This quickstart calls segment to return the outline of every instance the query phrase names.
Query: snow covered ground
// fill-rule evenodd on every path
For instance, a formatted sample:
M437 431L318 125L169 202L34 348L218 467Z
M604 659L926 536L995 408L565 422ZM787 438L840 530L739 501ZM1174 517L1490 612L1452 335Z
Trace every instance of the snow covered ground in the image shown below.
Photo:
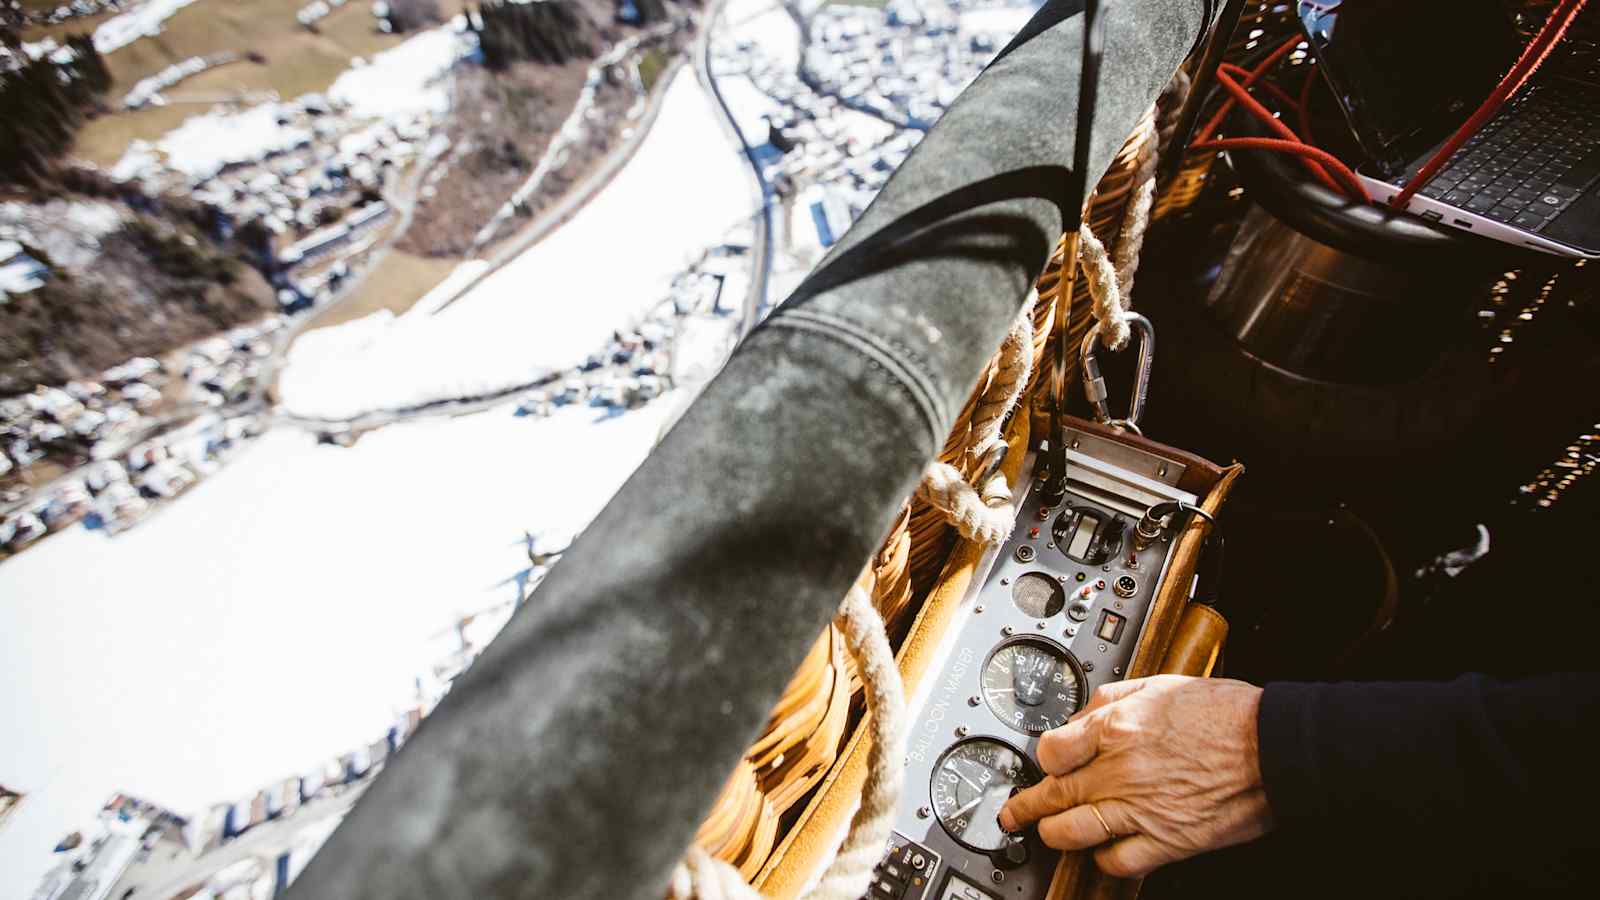
M1013 35L1022 28L1040 7L1041 3L1028 3L1019 5L998 6L966 10L960 13L959 22L961 30L968 33L989 33L999 35L1008 40Z
M350 345L341 347L322 340L314 352L293 352L279 382L285 409L297 415L345 419L373 410L402 408L439 399L475 395L532 382L552 371L569 368L600 348L614 329L638 317L665 298L670 279L740 219L753 213L738 150L722 135L712 102L685 67L669 86L659 117L633 158L572 220L501 268L437 315L410 315L349 329Z
M334 103L349 103L351 115L390 119L429 112L442 115L449 107L449 91L441 76L462 57L476 49L475 38L462 30L466 24L459 16L456 21L420 34L395 47L377 54L367 63L354 66L340 75L329 89L328 96Z
M196 0L150 0L145 3L106 21L96 28L93 37L95 48L101 54L111 53L143 37L159 35L163 22Z
M783 70L794 71L800 56L800 35L798 26L781 4L772 0L729 0L721 18L717 40L719 44L727 40L750 42Z
M184 812L245 794L381 735L410 696L413 678L437 660L429 651L457 617L516 597L511 578L528 567L523 534L571 535L588 522L648 451L674 404L671 394L637 411L602 420L597 409L567 408L546 419L513 417L510 405L471 416L391 426L362 438L352 449L317 445L308 433L275 429L171 508L114 540L74 527L0 566L0 655L11 674L0 687L0 720L8 725L0 750L0 783L28 795L0 835L0 900L25 899L52 862L50 850L69 831L87 828L110 793L122 790Z
M449 24L420 33L366 61L358 60L329 87L328 97L356 119L381 119L396 124L445 113L449 104L449 89L444 76L456 62L476 49L475 37L465 30L465 20L459 17ZM279 103L267 102L237 112L222 108L189 117L154 143L134 141L110 173L116 180L129 180L164 159L167 165L197 182L214 176L227 165L251 161L316 140L310 128L279 123L293 118L296 107L295 99ZM340 147L354 153L360 140L371 140L376 128L343 137Z
M310 141L314 138L310 129L279 125L279 117L287 114L287 108L277 103L266 103L238 112L217 111L186 118L179 127L167 133L153 147L165 154L167 164L196 182L212 177L228 165L259 159L271 153L283 152ZM149 159L149 148L138 141L113 170L113 177L130 177L146 165Z

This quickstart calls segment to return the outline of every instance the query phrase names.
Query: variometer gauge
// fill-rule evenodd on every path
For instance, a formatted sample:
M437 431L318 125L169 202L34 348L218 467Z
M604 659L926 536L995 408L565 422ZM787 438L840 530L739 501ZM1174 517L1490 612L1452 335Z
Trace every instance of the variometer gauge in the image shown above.
M987 853L1003 850L1012 838L1000 830L997 818L1004 803L1018 790L1038 782L1042 777L1036 766L1023 752L1003 741L985 737L975 737L953 744L939 759L934 769L930 789L933 810L939 822L954 840L972 850Z
M1047 639L1039 637L1021 637L1002 643L990 656L982 672L981 688L988 707L999 719L1020 732L1033 735L1061 726L1081 707L1086 693L1085 675L1077 659L1067 650Z

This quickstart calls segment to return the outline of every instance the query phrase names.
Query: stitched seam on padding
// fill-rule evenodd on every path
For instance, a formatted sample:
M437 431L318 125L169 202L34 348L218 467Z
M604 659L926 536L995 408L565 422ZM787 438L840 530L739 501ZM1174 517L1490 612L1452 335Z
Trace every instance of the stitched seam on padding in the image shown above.
M935 447L942 441L941 424L945 419L938 396L926 378L874 335L845 320L807 310L778 310L764 325L784 326L832 338L839 343L856 351L883 370L907 392L923 417Z

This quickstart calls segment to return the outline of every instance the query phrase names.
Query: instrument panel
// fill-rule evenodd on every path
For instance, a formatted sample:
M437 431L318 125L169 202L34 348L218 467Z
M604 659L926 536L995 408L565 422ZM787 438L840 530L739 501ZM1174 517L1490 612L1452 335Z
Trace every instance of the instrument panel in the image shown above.
M1086 703L1094 687L1123 678L1144 627L1149 607L1170 561L1172 536L1143 545L1133 540L1133 525L1151 504L1171 500L1193 503L1197 498L1176 488L1183 466L1090 434L1069 431L1069 483L1067 496L1055 507L1042 506L1031 489L1021 493L1014 533L985 558L931 669L908 705L915 718L907 737L906 781L889 850L867 896L879 900L1027 900L1045 897L1059 856L1031 834L1005 835L995 819L1011 794L1042 779L1035 755L1040 734L1059 726ZM1029 478L1035 459L1024 464L1023 477ZM901 858L925 863L913 871Z

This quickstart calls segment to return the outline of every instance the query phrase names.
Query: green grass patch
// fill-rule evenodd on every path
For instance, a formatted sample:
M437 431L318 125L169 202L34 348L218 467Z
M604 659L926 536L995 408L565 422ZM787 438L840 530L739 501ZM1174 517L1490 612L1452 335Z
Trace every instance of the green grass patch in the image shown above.
M461 261L457 259L423 257L397 250L390 250L350 295L320 310L305 328L305 332L341 324L387 309L397 315L405 313L430 290L441 282Z
M667 51L658 47L652 47L645 51L638 64L638 69L642 85L646 92L650 92L670 61L670 57Z

